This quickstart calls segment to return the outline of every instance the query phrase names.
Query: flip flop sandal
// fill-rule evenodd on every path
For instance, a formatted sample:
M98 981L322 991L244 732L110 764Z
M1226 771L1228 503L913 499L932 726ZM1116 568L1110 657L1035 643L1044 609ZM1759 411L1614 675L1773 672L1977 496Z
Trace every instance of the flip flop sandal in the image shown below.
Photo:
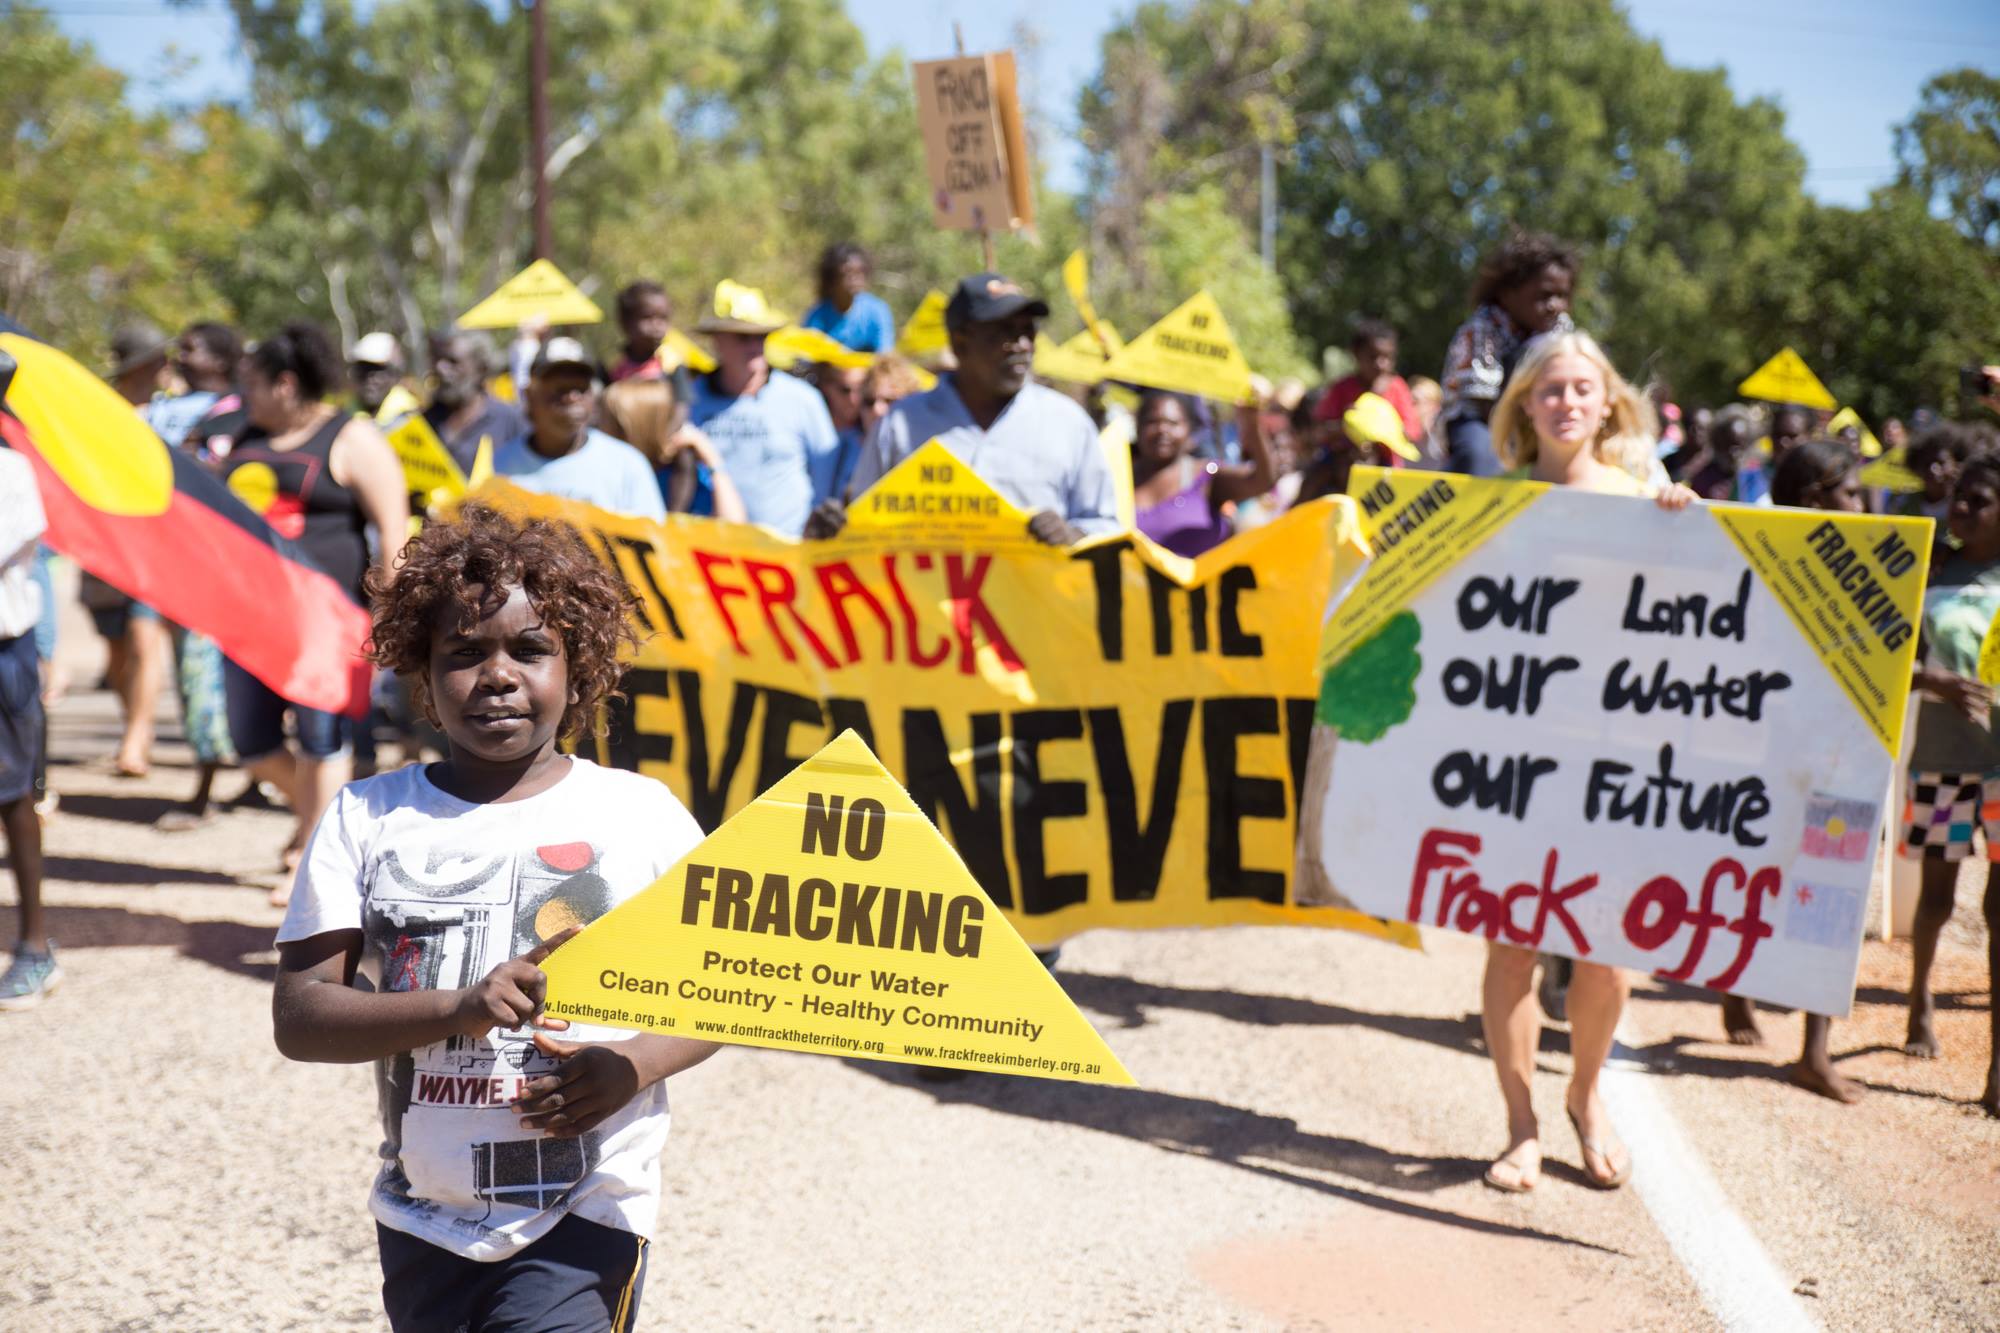
M1532 1176L1518 1163L1511 1163L1504 1157L1490 1165L1482 1178L1487 1186L1501 1192L1516 1194L1525 1194L1533 1191L1539 1178L1539 1166ZM1497 1174L1505 1166L1514 1172L1513 1180Z
M1625 1164L1609 1177L1601 1177L1591 1171L1588 1158L1592 1153L1609 1164L1616 1160L1612 1151L1584 1134L1578 1116L1566 1107L1566 1113L1575 1132L1584 1157L1583 1174L1592 1187L1602 1190L1616 1190L1628 1182L1632 1174L1633 1160L1627 1147Z

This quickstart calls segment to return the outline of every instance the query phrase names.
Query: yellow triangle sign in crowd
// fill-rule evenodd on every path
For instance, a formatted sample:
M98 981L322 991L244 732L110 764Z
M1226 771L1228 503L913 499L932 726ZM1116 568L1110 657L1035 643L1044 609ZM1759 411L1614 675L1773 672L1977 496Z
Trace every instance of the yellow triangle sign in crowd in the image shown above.
M604 313L548 260L540 258L463 314L458 321L460 328L511 328L540 317L553 326L601 323Z
M1205 288L1126 345L1104 367L1105 378L1235 403L1252 401L1251 371L1214 299Z
M1095 332L1087 327L1061 344L1056 344L1045 335L1037 334L1032 370L1036 375L1055 380L1083 385L1093 385L1103 380L1109 359L1098 335L1102 334L1114 354L1125 346L1112 325L1099 321Z
M958 855L854 731L849 729L751 802L648 888L592 923L546 958L547 1014L567 1020L754 1046L1126 1086L1135 1081L974 879Z
M944 322L944 311L949 299L942 290L933 289L928 291L900 332L897 342L897 351L910 358L919 361L930 360L949 347L949 338Z
M1833 412L1839 405L1823 384L1794 350L1787 345L1738 386L1738 391L1747 397L1775 403L1794 403L1810 408Z

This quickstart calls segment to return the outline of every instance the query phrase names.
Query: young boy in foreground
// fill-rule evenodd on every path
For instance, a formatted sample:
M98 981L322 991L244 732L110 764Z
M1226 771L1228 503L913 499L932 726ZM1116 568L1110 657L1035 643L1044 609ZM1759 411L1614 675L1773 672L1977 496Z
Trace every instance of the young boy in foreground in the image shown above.
M273 1007L277 1047L292 1060L375 1063L385 1141L369 1207L377 1223L386 1311L394 1329L628 1330L635 1321L669 1120L663 1081L714 1053L714 1044L656 1035L569 1027L541 1014L546 978L537 965L579 928L650 884L702 838L691 816L661 783L562 754L556 742L585 733L620 676L619 648L631 639L627 591L569 528L468 505L455 522L428 525L408 546L394 580L373 588L375 660L409 680L415 702L448 739L449 758L348 784L322 818L307 849L284 925Z

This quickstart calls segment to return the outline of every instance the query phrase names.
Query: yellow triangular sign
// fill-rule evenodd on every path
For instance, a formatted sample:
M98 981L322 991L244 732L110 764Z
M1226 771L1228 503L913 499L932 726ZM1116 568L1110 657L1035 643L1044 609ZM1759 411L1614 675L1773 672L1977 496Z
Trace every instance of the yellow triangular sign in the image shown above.
M602 322L603 312L548 260L540 258L458 318L460 328L513 328L537 316L556 326Z
M713 357L678 328L670 328L656 353L663 367L669 371L685 366L695 373L706 374L714 371L718 365Z
M1851 428L1858 432L1860 453L1866 458L1877 458L1883 453L1883 445L1852 407L1844 407L1828 420L1825 429L1827 435L1837 437L1845 430Z
M822 331L791 324L766 337L765 347L768 365L786 371L801 363L825 364L847 369L866 368L872 365L875 359L872 354L854 350Z
M1106 378L1235 403L1251 400L1250 368L1234 341L1215 299L1204 289L1125 346L1103 369Z
M408 492L412 495L426 497L434 504L458 498L467 491L467 480L442 442L424 417L419 413L408 416L394 429L387 433L387 438L402 463Z
M962 860L851 729L793 770L720 827L650 887L598 919L545 960L547 1014L560 1018L727 1043L1127 1086L1134 1080L972 877Z
M1904 702L1917 646L1916 633L1931 550L1931 525L1922 518L1871 516L1838 533L1813 510L1732 505L1706 509L1712 519L1727 533L1892 757L1898 752L1905 715Z
M949 348L949 338L944 322L944 312L949 299L944 292L934 289L927 293L900 332L897 341L897 350L913 360L928 361Z
M482 436L478 445L470 473L467 479L467 489L477 489L495 474L492 463L494 443L490 436Z
M1794 403L1807 407L1832 412L1838 405L1822 383L1793 349L1787 345L1738 386L1738 392L1748 397L1776 403Z
M1924 491L1924 484L1921 478L1907 467L1904 450L1899 450L1886 454L1865 466L1858 475L1863 485L1899 494L1912 494Z
M392 423L407 415L421 410L423 404L410 389L399 383L391 388L375 414L375 421L380 425Z
M1037 334L1032 369L1035 374L1049 379L1084 385L1093 385L1103 380L1109 359L1097 335L1101 333L1108 341L1113 355L1125 345L1111 325L1100 320L1096 333L1087 328L1059 345L1042 334Z
M1088 262L1086 252L1079 248L1071 253L1062 265L1062 275L1066 289L1087 330L1100 335L1111 333L1103 342L1115 341L1116 335L1103 325L1088 292Z
M938 440L932 439L891 469L848 506L847 532L860 535L884 535L949 542L1033 542L1027 531L1028 515L1012 504Z

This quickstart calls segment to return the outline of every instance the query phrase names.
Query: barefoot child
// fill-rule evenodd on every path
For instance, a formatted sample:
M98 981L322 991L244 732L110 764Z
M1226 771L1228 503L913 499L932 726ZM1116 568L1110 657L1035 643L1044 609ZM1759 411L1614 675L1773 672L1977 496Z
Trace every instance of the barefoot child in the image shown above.
M373 579L374 659L409 682L416 703L447 738L449 758L348 784L315 829L283 927L273 1010L277 1047L293 1060L375 1063L385 1141L369 1207L377 1223L385 1304L392 1328L630 1329L636 1313L669 1119L663 1080L709 1056L714 1045L673 1037L576 1027L541 1017L545 977L537 965L577 929L650 884L702 837L690 815L661 783L561 754L557 740L585 734L620 674L619 649L631 639L627 591L569 528L468 505L455 522L430 524L409 545L394 580Z
M1862 460L1854 448L1840 440L1812 440L1787 451L1774 468L1770 492L1774 505L1858 513L1867 512L1866 493L1860 479ZM1804 1043L1799 1060L1788 1073L1796 1085L1844 1103L1854 1103L1862 1097L1862 1087L1836 1072L1829 1050L1830 1018L1809 1012L1805 1017ZM1750 1046L1764 1044L1753 1002L1740 996L1726 995L1721 999L1725 1029L1732 1044Z
M1921 892L1912 939L1914 961L1905 1052L1920 1059L1937 1057L1931 973L1940 934L1953 911L1959 865L1971 852L1974 827L1984 828L1988 846L1984 911L1989 927L1989 966L2000 947L2000 896L1991 872L1991 860L2000 854L2000 744L1993 732L1993 691L1975 678L1981 642L2000 605L2000 456L1978 453L1963 463L1952 489L1947 521L1958 548L1932 565L1925 593L1918 662L1912 686L1922 694L1910 764L1904 854L1922 858ZM1993 1068L1993 1055L1981 1104L1991 1114L2000 1115L2000 1068Z

